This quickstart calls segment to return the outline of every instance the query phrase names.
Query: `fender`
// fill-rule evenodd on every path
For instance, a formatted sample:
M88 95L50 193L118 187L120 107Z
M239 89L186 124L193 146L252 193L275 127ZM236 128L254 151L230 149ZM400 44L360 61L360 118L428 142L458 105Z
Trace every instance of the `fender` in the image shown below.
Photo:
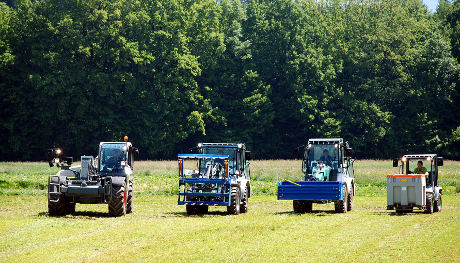
M121 186L126 184L126 177L122 176L113 176L115 177L111 177L111 181L112 185Z

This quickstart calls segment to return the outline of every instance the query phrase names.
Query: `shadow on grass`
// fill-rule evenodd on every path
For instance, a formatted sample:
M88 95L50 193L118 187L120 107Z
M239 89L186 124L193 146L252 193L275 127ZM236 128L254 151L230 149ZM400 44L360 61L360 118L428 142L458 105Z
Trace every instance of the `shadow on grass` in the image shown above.
M396 213L395 211L372 211L371 210L370 215L383 216L404 216L411 215L424 214L424 211L420 210L421 211L403 212Z
M68 215L54 216L50 216L48 212L40 212L36 215L39 217L48 216L46 217L55 218L60 218L67 217L65 218L79 217L98 218L106 218L113 217L106 212L85 211L76 211L75 213L67 214Z
M203 217L207 215L211 215L228 216L232 216L227 213L228 212L220 211L210 211L207 213L203 214L189 215L185 212L169 212L165 214L170 215L176 217Z
M289 211L277 212L274 214L281 215L296 215L309 214L317 216L328 216L332 214L339 214L332 210L313 210L312 212L298 213L293 211Z

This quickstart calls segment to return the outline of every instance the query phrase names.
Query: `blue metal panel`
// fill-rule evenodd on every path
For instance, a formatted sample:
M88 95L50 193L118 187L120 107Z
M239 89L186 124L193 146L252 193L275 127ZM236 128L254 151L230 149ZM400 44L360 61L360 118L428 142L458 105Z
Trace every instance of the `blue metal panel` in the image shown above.
M189 178L183 177L182 180L178 181L181 183L179 184L192 183L197 183L214 184L230 184L230 179L205 179L193 178Z
M282 181L278 183L278 200L314 200L318 201L337 200L342 200L342 182L334 181L296 181L292 182L288 181Z
M186 204L193 205L200 205L217 206L229 206L230 204L230 202L215 202L197 201L179 201L178 204L181 205L188 205Z
M224 155L206 154L178 154L178 158L180 159L183 158L187 159L188 158L196 159L209 158L226 159L230 158L229 157L228 155Z

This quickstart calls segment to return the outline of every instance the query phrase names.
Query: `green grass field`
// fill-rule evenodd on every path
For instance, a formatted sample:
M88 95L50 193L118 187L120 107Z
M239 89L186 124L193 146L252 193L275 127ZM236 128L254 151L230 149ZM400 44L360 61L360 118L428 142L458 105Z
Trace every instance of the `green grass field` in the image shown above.
M299 161L252 161L251 170L255 195L250 200L249 213L235 216L226 215L224 207L210 208L210 214L202 216L186 216L184 206L177 206L177 163L173 161L150 162L136 162L134 213L120 218L108 218L106 205L78 205L76 214L63 217L48 217L46 195L47 175L57 172L57 168L49 168L46 163L0 163L0 261L25 262L79 262L136 261L157 262L186 261L311 262L392 262L396 261L425 262L434 260L444 262L460 262L460 252L460 162L446 161L440 172L440 182L444 189L444 208L442 212L429 215L418 212L400 215L385 210L386 205L385 174L396 172L389 161L358 160L355 164L357 191L354 210L345 214L333 214L333 204L314 205L314 214L293 214L291 201L277 201L275 195L277 174L281 178L300 179Z

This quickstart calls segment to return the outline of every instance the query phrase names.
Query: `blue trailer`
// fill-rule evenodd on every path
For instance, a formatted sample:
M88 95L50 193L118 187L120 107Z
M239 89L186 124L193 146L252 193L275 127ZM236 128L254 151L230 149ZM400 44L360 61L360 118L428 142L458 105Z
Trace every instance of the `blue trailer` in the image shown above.
M353 209L353 198L355 191L353 163L351 156L351 149L347 141L344 143L342 138L333 138L329 139L310 139L306 147L303 148L302 171L305 175L302 181L289 181L291 180L277 181L278 191L277 196L278 200L293 200L293 205L294 211L300 213L311 212L313 203L322 203L335 202L335 212L345 213Z

